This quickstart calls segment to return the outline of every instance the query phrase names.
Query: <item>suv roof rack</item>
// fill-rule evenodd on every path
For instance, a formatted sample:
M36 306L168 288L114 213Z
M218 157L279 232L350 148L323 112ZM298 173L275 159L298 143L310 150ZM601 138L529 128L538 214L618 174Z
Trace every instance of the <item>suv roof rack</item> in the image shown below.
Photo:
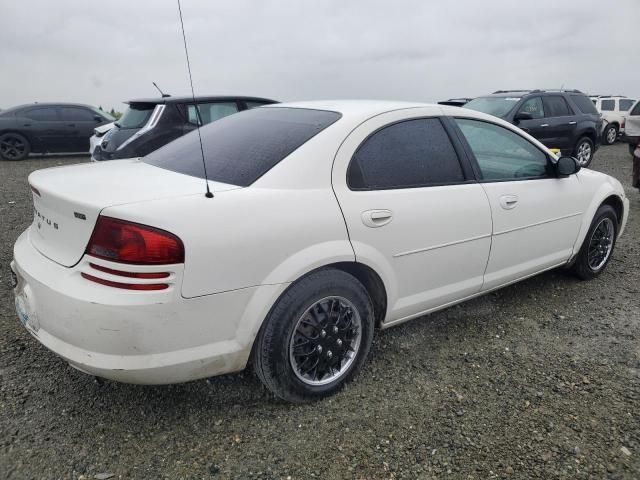
M599 98L628 98L624 95L589 95L590 97Z
M534 90L526 89L520 89L518 90L498 90L493 92L493 94L509 93L522 92L533 93L556 92L578 93L582 94L585 93L577 89L532 89Z

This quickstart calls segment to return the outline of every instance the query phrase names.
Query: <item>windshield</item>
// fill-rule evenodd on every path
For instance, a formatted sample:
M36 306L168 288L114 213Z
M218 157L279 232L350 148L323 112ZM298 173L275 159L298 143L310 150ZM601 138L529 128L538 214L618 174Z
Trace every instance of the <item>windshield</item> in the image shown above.
M122 129L142 128L148 120L156 105L154 104L130 104L129 106L120 119L115 124Z
M277 108L258 108L231 115L200 128L208 179L224 183L242 186L248 186L306 142L339 119L341 114L330 111L281 107ZM152 165L188 175L204 178L204 172L198 132L194 131L145 156L144 161Z
M510 112L520 99L520 97L479 97L468 102L464 107L470 109L493 115L497 117L505 117Z
M94 107L91 107L92 110L103 117L111 122L115 121L115 119L113 116L106 112L101 110Z

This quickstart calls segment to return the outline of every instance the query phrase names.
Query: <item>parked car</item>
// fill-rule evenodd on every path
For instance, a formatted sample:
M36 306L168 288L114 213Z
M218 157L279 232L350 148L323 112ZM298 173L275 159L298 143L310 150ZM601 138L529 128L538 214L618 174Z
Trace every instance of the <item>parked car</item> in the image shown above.
M114 127L115 121L110 123L102 125L95 128L93 134L89 140L89 154L92 154L96 148L103 140L104 135L110 131Z
M602 123L599 113L588 97L578 90L499 90L490 95L476 98L464 106L468 108L497 116L515 125L536 138L549 148L560 148L562 154L575 156L582 167L588 167L600 143Z
M640 99L632 106L627 115L625 131L622 140L629 144L629 150L632 155L635 148L640 143Z
M627 220L629 202L619 181L604 174L582 169L573 157L556 157L543 144L506 121L476 111L455 107L379 101L335 101L272 105L226 117L201 128L202 150L197 133L188 134L141 159L39 170L29 176L35 210L34 223L16 240L11 268L15 276L16 309L23 325L43 344L83 372L124 382L151 384L175 383L241 370L250 363L273 394L290 401L312 400L333 393L358 372L368 356L375 327L387 328L556 267L570 266L583 279L595 278L605 269ZM207 182L214 197L204 194Z
M628 112L635 102L635 100L623 96L595 95L590 97L603 119L604 123L602 138L602 143L606 145L611 145L624 133L626 117Z
M87 152L89 141L95 127L115 120L109 114L91 106L72 103L35 103L27 105L22 105L0 112L0 158L4 160L21 160L25 158L31 153L64 153Z
M101 135L97 131L91 142L97 146L91 151L92 160L97 161L139 157L144 156L195 129L198 124L198 114L196 110L193 97L174 97L167 96L160 98L131 100L127 103L128 107L120 119L114 123L113 128ZM207 124L231 114L254 107L275 103L273 100L255 97L203 96L196 98L202 124Z

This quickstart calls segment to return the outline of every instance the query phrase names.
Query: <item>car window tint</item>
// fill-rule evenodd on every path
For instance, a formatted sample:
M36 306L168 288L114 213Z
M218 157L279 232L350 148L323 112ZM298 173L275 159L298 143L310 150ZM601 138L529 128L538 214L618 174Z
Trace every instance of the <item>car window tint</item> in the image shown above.
M545 117L553 117L566 116L570 115L569 108L565 100L562 96L543 96L543 102Z
M24 111L23 116L33 120L40 121L57 121L58 119L55 108L51 107L44 108L34 108Z
M609 100L602 100L601 103L601 108L600 106L601 111L614 111L615 109L615 100L611 99L607 99Z
M635 102L635 100L631 99L620 99L619 102L619 110L622 111L628 111L632 106Z
M438 184L455 183L464 181L464 176L456 153L446 132L438 118L409 120L387 126L377 131L364 141L353 156L347 172L347 183L351 189L384 189L417 187Z
M247 110L206 125L200 129L208 178L215 181L242 186L248 186L306 142L339 119L341 114L330 111L295 108L283 108L279 107ZM143 161L152 165L188 175L204 178L204 173L198 133L194 130L146 156Z
M60 107L59 110L60 119L63 121L94 121L94 118L97 114L86 109L75 107Z
M236 102L217 102L213 103L198 103L198 106L203 124L207 124L220 119L224 117L238 112L238 108ZM188 105L187 110L188 122L196 124L197 122L197 114L195 105Z
M574 94L576 95L571 95L571 98L578 108L583 114L599 114L593 103L587 96L579 94Z
M547 176L547 158L546 154L523 137L508 129L488 122L468 119L457 118L456 121L465 137L479 165L484 180L504 180L528 178L538 178Z
M525 101L521 106L518 112L521 113L527 113L531 114L533 119L538 119L544 117L544 109L541 97L533 97Z
M636 116L634 115L640 115L640 101L638 101L632 109L631 108L630 115Z

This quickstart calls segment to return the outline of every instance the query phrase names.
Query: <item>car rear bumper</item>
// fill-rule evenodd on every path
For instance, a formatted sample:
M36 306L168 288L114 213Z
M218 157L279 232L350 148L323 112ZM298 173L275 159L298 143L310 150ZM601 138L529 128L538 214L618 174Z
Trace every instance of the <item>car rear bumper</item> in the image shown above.
M172 273L173 287L157 292L143 292L117 289L88 281L80 275L89 267L86 257L72 268L64 267L46 258L31 245L27 231L16 241L11 268L16 277L15 296L18 315L25 328L46 347L83 372L122 382L144 384L165 384L182 382L242 370L246 365L255 336L266 313L253 305L263 305L265 298L277 298L284 286L275 285L254 287L189 299L183 298L180 293L182 270Z

